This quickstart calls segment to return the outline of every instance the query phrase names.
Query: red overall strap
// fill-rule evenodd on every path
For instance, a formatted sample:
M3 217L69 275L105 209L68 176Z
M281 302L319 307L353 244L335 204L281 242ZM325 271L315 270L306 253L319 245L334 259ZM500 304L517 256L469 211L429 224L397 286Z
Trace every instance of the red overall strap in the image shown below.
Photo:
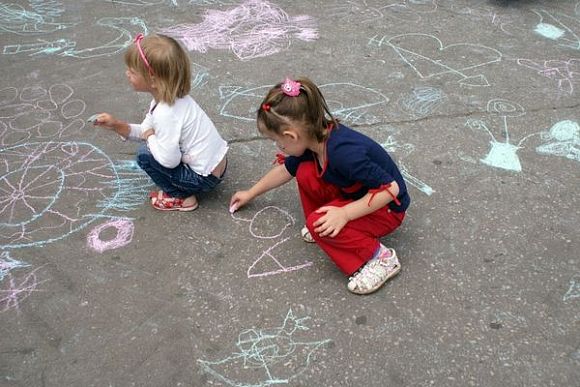
M372 193L367 204L370 207L371 202L376 194L379 192L383 191L387 191L393 200L396 205L401 205L400 201L398 200L396 196L393 195L389 188L391 187L392 183L387 183L389 184L384 184L374 189L369 189L368 193Z
M273 164L280 164L278 165L284 164L286 157L287 156L281 153L277 153L276 156L276 157L272 163Z

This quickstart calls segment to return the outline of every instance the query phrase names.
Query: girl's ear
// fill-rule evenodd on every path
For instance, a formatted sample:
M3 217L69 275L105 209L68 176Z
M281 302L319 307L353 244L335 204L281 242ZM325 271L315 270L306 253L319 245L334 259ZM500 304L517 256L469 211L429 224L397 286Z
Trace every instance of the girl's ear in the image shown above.
M290 128L283 131L282 134L287 139L295 141L296 140L300 137L299 136L296 130Z

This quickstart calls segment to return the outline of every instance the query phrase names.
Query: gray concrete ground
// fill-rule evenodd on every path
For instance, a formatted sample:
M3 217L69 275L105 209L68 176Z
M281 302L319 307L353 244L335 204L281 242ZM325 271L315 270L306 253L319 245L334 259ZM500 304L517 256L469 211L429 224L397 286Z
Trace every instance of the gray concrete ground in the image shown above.
M576 1L399 0L383 1L197 1L193 0L27 1L0 4L0 30L3 74L0 95L0 290L0 386L267 386L280 383L296 386L580 386L580 265L579 212L580 142L578 89L580 85L580 3ZM257 135L252 115L268 87L288 75L307 75L320 85L337 117L386 147L403 168L413 199L404 227L382 241L398 250L404 271L374 295L362 297L347 292L346 279L316 246L303 243L299 234L303 221L295 187L292 183L262 197L231 217L227 210L229 197L237 190L248 187L270 168L275 152L273 144ZM150 97L133 93L125 79L122 50L137 32L165 31L179 25L190 50L194 77L191 94L209 114L231 146L227 180L192 213L158 213L145 202L150 183L133 163L135 146L84 122L91 114L105 110L135 123L141 119Z

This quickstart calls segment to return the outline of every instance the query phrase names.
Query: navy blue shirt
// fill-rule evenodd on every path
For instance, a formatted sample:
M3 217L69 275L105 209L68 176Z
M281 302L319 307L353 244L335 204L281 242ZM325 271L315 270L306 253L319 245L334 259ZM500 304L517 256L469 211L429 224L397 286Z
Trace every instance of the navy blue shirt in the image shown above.
M410 199L405 182L398 168L390 156L382 146L367 136L340 124L337 128L332 129L326 142L326 167L322 172L321 178L326 182L334 185L340 188L342 195L345 199L357 200L366 195L368 191L396 181L399 187L399 193L397 197L400 204L396 204L394 200L387 205L395 212L404 212L410 204ZM295 177L299 164L303 161L317 161L312 151L308 150L300 157L287 156L284 163L286 168L291 175Z

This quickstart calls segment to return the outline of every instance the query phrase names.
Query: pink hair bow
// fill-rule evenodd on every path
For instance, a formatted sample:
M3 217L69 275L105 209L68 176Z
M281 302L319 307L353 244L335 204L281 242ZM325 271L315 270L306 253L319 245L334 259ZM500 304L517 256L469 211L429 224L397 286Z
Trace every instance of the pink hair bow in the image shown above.
M282 83L281 88L284 94L289 95L287 96L295 97L299 95L300 93L301 82L291 80L290 78L286 78L284 82Z

